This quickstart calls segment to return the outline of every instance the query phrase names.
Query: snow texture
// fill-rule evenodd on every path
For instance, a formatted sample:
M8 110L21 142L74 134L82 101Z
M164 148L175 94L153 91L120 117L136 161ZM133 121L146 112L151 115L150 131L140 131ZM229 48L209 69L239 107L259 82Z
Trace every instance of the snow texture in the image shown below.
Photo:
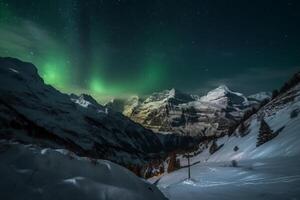
M12 143L2 140L0 143L0 189L0 199L11 200L29 199L32 200L51 200L55 199L90 200L102 199L109 200L123 199L138 200L151 200L155 199L159 200L166 199L160 191L154 186L139 178L128 170L111 162L104 160L91 160L87 158L81 158L66 150L59 150L43 149L30 145L24 145L17 143Z
M177 171L162 176L149 179L150 182L157 182L158 186L170 200L182 199L193 200L199 199L206 200L222 199L226 200L239 199L268 199L272 200L276 199L280 200L285 199L296 200L300 198L300 118L298 115L292 116L291 113L299 110L300 106L300 85L297 86L273 100L263 107L263 108L244 123L249 124L247 136L240 136L238 130L230 137L226 136L217 140L218 146L223 145L218 151L211 155L208 149L205 145L201 145L199 154L191 158L191 163L198 163L191 167L192 180L187 180L187 168L183 168ZM278 136L258 147L256 145L260 122L263 117L270 127L274 132L278 132ZM181 166L187 165L186 157L180 156ZM237 168L232 166L237 164Z

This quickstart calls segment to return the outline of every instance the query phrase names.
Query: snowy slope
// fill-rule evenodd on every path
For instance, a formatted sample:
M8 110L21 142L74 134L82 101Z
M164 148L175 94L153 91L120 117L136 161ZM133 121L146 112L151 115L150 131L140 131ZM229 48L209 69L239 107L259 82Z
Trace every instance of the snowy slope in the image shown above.
M248 127L246 136L241 136L239 130L240 126L231 137L227 136L220 138L216 141L217 145L222 147L213 154L209 153L209 148L213 143L199 145L201 148L200 154L196 155L191 158L191 163L198 163L191 167L192 180L186 180L187 176L187 167L163 176L149 179L150 183L158 180L158 187L163 191L165 195L171 199L242 199L279 199L299 199L300 195L300 108L300 83L298 85L274 99L263 107L255 114L245 121L245 125ZM273 131L279 133L275 138L257 147L256 145L259 132L260 123L263 118ZM182 166L187 165L187 159L180 155L179 158ZM233 159L237 163L237 167L232 166Z
M42 149L32 145L24 145L17 143L12 143L2 140L0 143L0 189L0 199L4 199L17 200L21 199L40 200L40 199L47 200L59 199L88 200L100 199L111 200L121 199L140 200L166 199L156 187L145 182L126 169L111 162L104 160L91 160L87 158L81 158L68 151L60 149L61 150Z
M0 138L12 139L28 143L32 143L55 148L66 148L80 155L106 159L125 165L137 164L141 165L149 160L149 153L157 157L164 149L158 137L151 131L146 129L120 114L114 112L110 112L104 107L100 105L89 95L81 95L81 96L62 94L50 85L45 85L43 81L39 76L36 68L32 64L23 62L12 58L0 58Z
M231 200L235 199L242 200L298 200L300 196L300 168L299 170L300 160L298 155L297 157L293 157L276 159L269 159L245 161L238 162L239 167L231 167L227 162L225 163L220 162L218 163L211 162L195 165L191 167L192 180L187 180L187 168L181 169L163 177L159 180L158 185L159 189L171 200L199 200Z
M247 135L243 137L239 136L239 132L237 129L235 133L236 136L222 138L218 141L219 145L224 144L222 148L214 154L208 157L208 161L219 161L242 160L256 159L276 157L295 156L300 154L300 120L299 116L292 118L290 114L294 111L299 112L300 106L300 85L298 85L288 92L273 100L264 107L256 114L246 121L249 126ZM276 138L256 148L256 143L260 125L260 121L263 117L274 132L283 128L283 129ZM232 151L236 145L240 149L237 151Z
M257 101L255 102L259 101L258 102L262 101L266 99L271 99L272 93L270 92L261 92L254 94L250 95L247 97L249 101Z

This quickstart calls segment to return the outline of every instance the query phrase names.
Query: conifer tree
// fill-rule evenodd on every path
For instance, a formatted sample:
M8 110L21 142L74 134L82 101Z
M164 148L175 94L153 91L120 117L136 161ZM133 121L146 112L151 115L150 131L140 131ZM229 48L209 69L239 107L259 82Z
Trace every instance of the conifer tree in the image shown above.
M257 139L257 143L256 145L257 147L267 142L272 139L276 136L273 132L270 127L264 119L263 120L262 118L260 127L259 132L259 134Z

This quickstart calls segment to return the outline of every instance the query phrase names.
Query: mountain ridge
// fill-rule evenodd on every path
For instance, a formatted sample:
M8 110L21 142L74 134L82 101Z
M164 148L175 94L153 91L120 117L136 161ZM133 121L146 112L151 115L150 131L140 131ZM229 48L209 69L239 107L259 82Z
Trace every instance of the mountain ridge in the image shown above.
M159 157L160 153L165 151L160 139L151 131L144 128L121 114L110 111L96 102L90 95L82 95L78 97L61 93L50 85L45 85L43 79L39 77L38 72L34 65L12 58L0 58L0 90L1 94L0 98L1 138L19 141L23 143L34 143L42 146L46 146L56 148L60 147L71 150L79 155L110 160L123 165L134 164L145 164L152 154Z
M205 95L200 97L196 95L186 94L173 88L169 90L164 90L161 92L156 92L150 95L143 100L137 96L134 97L135 101L131 101L129 97L127 100L114 100L108 103L107 107L118 112L120 112L129 117L134 121L156 132L169 133L174 133L182 135L198 135L207 136L224 134L227 128L223 129L222 126L227 123L231 124L240 119L244 112L269 97L266 95L259 100L252 97L252 100L240 93L231 91L226 85L220 85L220 86L210 91Z

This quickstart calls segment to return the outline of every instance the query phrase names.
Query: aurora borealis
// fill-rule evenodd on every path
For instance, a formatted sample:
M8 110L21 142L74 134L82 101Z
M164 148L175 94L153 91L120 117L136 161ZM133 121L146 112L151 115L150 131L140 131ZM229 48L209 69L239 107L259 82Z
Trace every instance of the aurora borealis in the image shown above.
M281 0L277 1L265 0L244 1L232 0L227 1L207 0L176 1L166 0L87 0L0 0L0 56L10 56L34 63L38 68L40 74L46 82L65 92L72 93L89 93L100 99L115 97L120 97L132 94L146 94L151 92L174 87L185 91L202 93L221 84L225 84L234 89L249 94L263 90L271 90L279 86L294 72L300 69L300 6L298 0Z

